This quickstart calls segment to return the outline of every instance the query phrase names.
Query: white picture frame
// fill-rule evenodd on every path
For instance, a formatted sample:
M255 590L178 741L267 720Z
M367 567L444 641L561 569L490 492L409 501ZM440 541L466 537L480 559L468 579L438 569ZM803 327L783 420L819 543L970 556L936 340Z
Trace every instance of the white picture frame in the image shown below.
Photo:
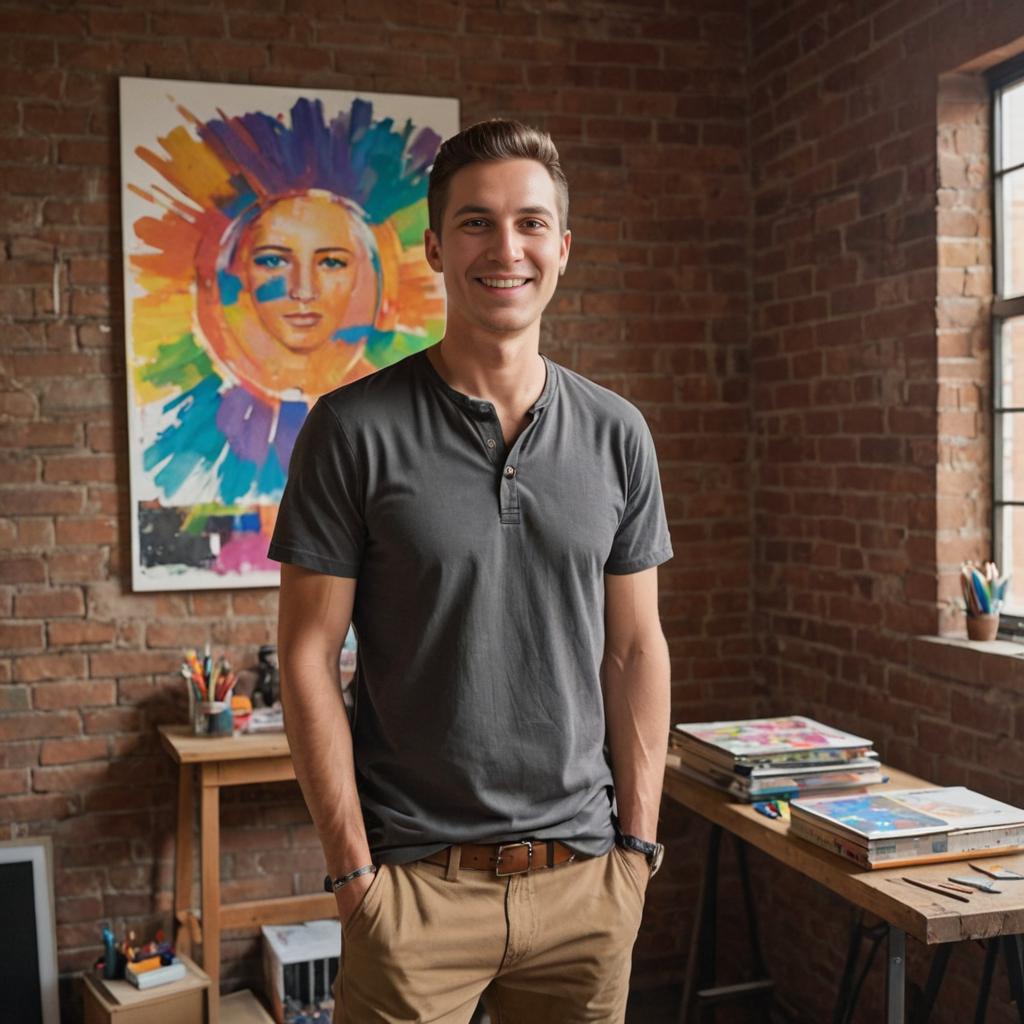
M442 336L444 320L444 285L426 262L422 239L426 221L426 178L440 142L459 130L459 102L454 98L124 77L120 78L120 139L125 331L133 589L140 592L277 586L280 568L266 557L295 436L310 406L320 395L431 345ZM349 290L323 279L319 292L309 284L319 257L331 248L348 251ZM294 272L260 263L268 231L292 247Z
M47 836L0 841L0 878L5 868L30 867L35 931L41 1024L59 1024L60 1017L52 839ZM18 908L8 900L0 900L0 931L13 930L23 947L28 939L23 920L8 920ZM16 961L0 962L0 990L3 994L5 1008L9 1009L19 981L16 973Z

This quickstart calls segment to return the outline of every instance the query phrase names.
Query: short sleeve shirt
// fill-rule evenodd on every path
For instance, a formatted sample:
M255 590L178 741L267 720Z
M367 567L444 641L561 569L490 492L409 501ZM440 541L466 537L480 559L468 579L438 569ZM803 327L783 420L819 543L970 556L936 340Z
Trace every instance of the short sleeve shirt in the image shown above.
M357 579L353 621L358 641L352 726L358 792L375 861L402 864L452 844L557 839L590 856L605 853L613 843L611 779L600 678L604 641L604 574L631 574L667 561L672 554L652 438L640 412L623 398L546 359L546 383L517 439L507 449L494 406L448 387L423 351L319 399L296 441L269 557L328 574Z

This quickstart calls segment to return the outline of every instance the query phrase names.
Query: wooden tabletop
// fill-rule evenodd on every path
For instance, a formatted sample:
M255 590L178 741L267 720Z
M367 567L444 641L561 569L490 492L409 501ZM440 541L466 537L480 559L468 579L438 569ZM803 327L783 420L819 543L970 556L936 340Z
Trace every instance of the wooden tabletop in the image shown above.
M927 881L946 881L952 875L976 875L965 860L933 863L909 867L867 870L800 839L787 835L788 822L762 816L749 804L734 802L729 795L692 779L670 766L666 771L665 794L709 820L725 828L776 859L927 944L1024 933L1024 881L993 881L1001 894L973 893L966 904L903 883L903 875ZM933 784L898 770L885 768L890 782L870 787L872 791L927 787ZM1024 853L997 856L985 860L1024 873Z
M162 725L158 727L161 743L177 763L199 763L215 761L228 761L291 756L286 735L283 731L251 734L236 734L230 737L195 736L187 724L174 725Z

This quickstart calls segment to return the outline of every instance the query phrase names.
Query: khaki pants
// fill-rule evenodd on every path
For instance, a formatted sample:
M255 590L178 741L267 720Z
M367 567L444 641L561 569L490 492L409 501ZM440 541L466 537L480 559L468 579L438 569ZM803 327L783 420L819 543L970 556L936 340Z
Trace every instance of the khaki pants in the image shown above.
M643 856L614 847L607 855L509 877L498 877L490 871L445 867L424 862L382 866L344 931L333 1024L468 1023L481 995L493 1024L618 1024L624 1020L633 946L640 923L649 869Z

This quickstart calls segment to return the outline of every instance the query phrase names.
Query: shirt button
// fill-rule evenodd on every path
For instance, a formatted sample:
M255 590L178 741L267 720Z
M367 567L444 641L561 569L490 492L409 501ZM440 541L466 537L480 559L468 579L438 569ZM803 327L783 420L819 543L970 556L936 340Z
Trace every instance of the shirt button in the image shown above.
M514 477L516 473L515 467L511 466L506 466L504 470L504 475L508 478Z
M495 440L493 438L489 438L486 440L486 444L489 449L494 449L496 444Z
M479 412L487 414L491 411L491 407L486 403L480 403L479 407Z

